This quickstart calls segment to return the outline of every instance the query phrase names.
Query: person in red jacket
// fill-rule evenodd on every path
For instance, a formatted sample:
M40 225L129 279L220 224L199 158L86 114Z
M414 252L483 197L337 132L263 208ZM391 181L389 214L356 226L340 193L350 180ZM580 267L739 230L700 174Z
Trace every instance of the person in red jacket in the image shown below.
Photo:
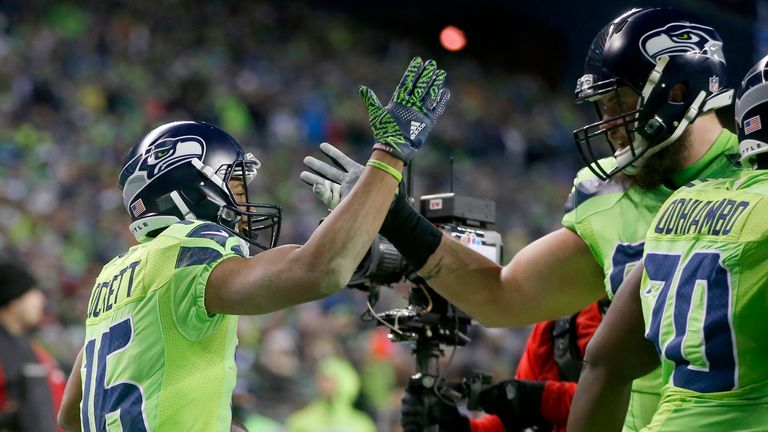
M456 406L439 400L430 406L426 417L429 423L438 424L440 432L515 432L531 428L538 431L565 431L569 411L581 368L586 346L600 323L608 303L602 300L590 305L574 315L557 320L541 322L535 325L530 335L514 379L501 382L480 391L479 402L488 415L474 420L461 414ZM404 432L423 431L424 408L422 400L415 391L407 390L403 401L401 422Z
M38 344L31 339L30 334L39 324L43 316L44 295L36 286L35 278L24 268L11 262L0 262L0 431L28 432L53 432L58 430L55 420L61 401L66 378L52 357Z

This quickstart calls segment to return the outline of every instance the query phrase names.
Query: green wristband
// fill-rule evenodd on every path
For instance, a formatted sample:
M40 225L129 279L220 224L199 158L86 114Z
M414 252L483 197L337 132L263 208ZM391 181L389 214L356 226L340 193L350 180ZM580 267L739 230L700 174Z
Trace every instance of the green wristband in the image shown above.
M381 161L374 159L370 159L365 165L375 167L382 170L391 175L396 179L399 184L402 179L402 173L393 167Z

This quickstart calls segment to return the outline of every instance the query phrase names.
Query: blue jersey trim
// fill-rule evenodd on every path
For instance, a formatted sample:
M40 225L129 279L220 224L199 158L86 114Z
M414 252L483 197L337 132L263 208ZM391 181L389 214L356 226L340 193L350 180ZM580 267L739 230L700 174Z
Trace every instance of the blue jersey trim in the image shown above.
M224 255L215 249L207 247L188 247L182 246L179 250L175 267L177 269L190 266L208 264L214 262L222 257Z
M239 245L236 245L231 248L231 251L241 257L245 257L245 255Z
M231 233L227 230L216 224L210 223L203 223L190 231L186 237L191 238L202 238L212 240L225 249L227 241L231 236Z

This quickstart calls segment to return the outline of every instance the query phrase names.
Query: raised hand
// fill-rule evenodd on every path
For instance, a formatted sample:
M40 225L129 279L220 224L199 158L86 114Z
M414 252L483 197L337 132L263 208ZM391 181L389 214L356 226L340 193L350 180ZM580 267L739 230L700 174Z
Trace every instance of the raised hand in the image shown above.
M304 164L312 171L302 171L300 175L301 180L312 187L313 193L332 211L350 191L362 173L363 167L330 144L326 142L320 145L320 150L332 161L333 165L310 156L304 158Z
M437 120L443 112L450 97L449 89L443 87L447 73L443 70L438 70L436 64L432 59L425 62L416 56L410 63L406 71L388 104L383 107L374 92L365 86L360 86L360 94L368 110L369 119L375 142L374 148L386 151L407 163L414 157L415 153L423 144Z

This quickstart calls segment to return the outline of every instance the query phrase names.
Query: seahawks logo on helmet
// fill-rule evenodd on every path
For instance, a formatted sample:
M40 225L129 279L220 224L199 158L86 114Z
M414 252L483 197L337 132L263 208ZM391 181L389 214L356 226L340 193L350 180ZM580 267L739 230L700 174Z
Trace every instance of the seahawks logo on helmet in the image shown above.
M205 144L203 140L196 136L185 136L174 138L167 138L159 141L153 145L147 148L142 156L137 171L144 171L148 180L176 166L195 158L202 160L205 150Z
M202 160L205 153L205 143L199 136L186 136L162 139L145 149L143 153L138 155L124 167L120 175L126 207L133 199L137 193L153 180L157 176L181 164L196 158Z
M644 55L655 64L661 56L667 56L680 55L692 53L707 56L719 61L725 62L722 50L722 44L716 32L710 27L687 23L671 23L662 28L653 30L645 34L640 40L639 44Z

